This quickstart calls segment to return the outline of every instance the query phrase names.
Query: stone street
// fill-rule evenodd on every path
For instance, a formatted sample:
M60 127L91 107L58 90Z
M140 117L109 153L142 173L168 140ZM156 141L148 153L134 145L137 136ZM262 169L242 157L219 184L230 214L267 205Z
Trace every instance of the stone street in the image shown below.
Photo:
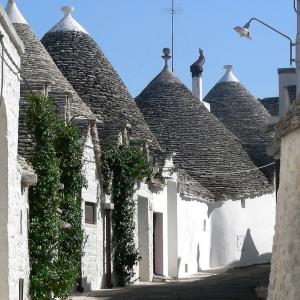
M105 290L88 294L84 297L72 297L72 300L151 300L161 299L166 300L239 300L254 300L259 299L256 294L255 287L264 287L268 286L270 267L269 265L258 265L247 267L220 271L218 275L214 270L214 274L200 273L190 278L183 279L173 282L161 284L156 283L144 285L138 285L128 288L123 289Z

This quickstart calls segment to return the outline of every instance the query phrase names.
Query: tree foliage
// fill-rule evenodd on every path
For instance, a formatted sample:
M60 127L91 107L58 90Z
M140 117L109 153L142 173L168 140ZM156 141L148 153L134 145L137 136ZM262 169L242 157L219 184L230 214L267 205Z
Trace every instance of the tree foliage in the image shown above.
M63 298L69 295L80 273L80 265L83 248L84 237L81 225L81 190L84 185L84 179L81 173L82 167L82 153L79 141L81 136L77 128L70 124L65 124L56 111L51 100L41 95L28 97L27 125L34 142L34 149L30 160L38 178L37 184L30 189L29 196L30 213L29 218L30 222L29 231L30 273L30 294L32 300L39 300L48 299L51 292L57 297Z
M102 170L105 187L107 193L111 194L112 200L114 204L114 209L112 215L112 221L113 237L112 241L113 247L113 260L114 270L117 276L118 283L121 287L129 284L134 275L134 267L137 263L139 259L139 254L134 239L134 235L135 223L134 219L136 208L136 203L134 199L134 194L136 190L136 184L146 178L150 178L151 169L146 156L141 146L137 145L123 145L111 147L103 156L102 165Z

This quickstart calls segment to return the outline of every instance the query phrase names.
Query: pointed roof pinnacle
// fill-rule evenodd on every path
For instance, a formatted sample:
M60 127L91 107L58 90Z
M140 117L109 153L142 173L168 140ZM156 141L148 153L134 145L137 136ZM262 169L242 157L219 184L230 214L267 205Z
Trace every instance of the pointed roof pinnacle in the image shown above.
M218 81L221 82L239 82L239 81L235 75L234 76L232 69L233 71L233 65L224 65L224 68L226 71L222 78Z
M61 12L62 10L65 14L65 17L71 16L74 11L74 7L70 6L65 6L61 8Z
M64 16L63 19L56 24L53 28L48 31L49 32L64 32L71 31L82 32L88 34L88 32L73 18L72 14L74 11L74 7L70 6L65 6L60 9L64 12Z
M164 55L161 57L164 59L165 63L165 68L168 68L168 60L171 58L170 53L171 52L169 48L164 48L163 51Z
M28 24L26 20L21 13L14 0L8 0L6 8L6 11L12 23L19 24Z

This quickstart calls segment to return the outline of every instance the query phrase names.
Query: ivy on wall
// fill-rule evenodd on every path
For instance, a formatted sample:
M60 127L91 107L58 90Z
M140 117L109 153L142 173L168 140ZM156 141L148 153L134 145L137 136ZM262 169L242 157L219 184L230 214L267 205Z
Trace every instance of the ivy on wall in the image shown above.
M71 124L65 124L56 111L51 100L41 95L36 95L28 98L27 125L35 145L30 160L39 180L36 185L30 189L29 196L30 213L29 240L30 264L30 294L32 300L46 300L53 293L55 297L66 298L74 286L80 273L80 264L83 253L84 234L81 228L81 190L84 185L84 179L81 174L82 166L82 151L79 141L81 137L80 132Z
M131 144L112 147L103 154L102 163L102 170L105 192L110 195L114 204L114 209L112 215L112 226L113 236L112 240L113 250L113 261L114 271L117 276L118 286L124 286L129 284L134 275L134 267L137 263L139 259L139 254L135 243L134 236L135 222L134 218L136 209L136 203L134 199L134 194L136 190L136 184L144 179L150 178L151 170L147 157L140 145Z

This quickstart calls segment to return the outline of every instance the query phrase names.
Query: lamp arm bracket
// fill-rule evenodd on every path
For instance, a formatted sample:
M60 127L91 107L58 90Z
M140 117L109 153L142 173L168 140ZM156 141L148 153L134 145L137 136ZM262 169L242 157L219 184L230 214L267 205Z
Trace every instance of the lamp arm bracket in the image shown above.
M254 17L250 19L246 25L250 26L250 24L252 21L256 21L267 27L272 30L276 32L282 36L286 38L290 41L290 45L293 46L295 46L295 44L290 37L276 29L270 25L266 23L261 20Z

